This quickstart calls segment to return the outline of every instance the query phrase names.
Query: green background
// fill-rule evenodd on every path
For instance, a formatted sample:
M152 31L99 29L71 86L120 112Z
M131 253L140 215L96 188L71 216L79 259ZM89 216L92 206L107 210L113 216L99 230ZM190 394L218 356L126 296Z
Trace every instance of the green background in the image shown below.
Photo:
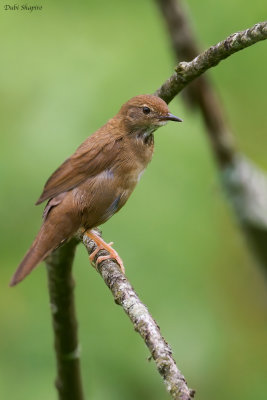
M11 276L33 239L40 225L42 208L34 205L48 176L69 156L84 139L118 111L120 105L134 95L153 92L172 73L175 63L163 21L153 1L54 1L42 0L43 11L30 13L4 10L1 2L0 17L1 62L0 67L1 112L0 175L1 264L0 291L0 398L14 400L57 399L53 384L56 374L45 268L42 264L20 285L12 289L7 286ZM126 274L160 326L163 334L171 345L176 359L190 386L197 389L197 400L211 399L262 400L267 399L267 307L266 280L250 252L220 186L216 168L200 115L186 110L181 99L170 103L170 111L184 119L184 124L170 123L156 133L154 158L126 206L103 227L104 239L114 242L126 266ZM76 298L82 356L82 373L87 398L95 400L169 399L168 395L153 363L147 362L148 352L121 309L116 305L100 277L89 264L85 249L79 245L75 262ZM224 104L226 118L232 128L239 148L261 167L267 169L266 144L266 71L267 53L266 43L262 42L231 57L212 70L210 75ZM258 0L248 3L240 0L219 2L208 0L188 2L200 45L206 48L238 30L244 29L266 18L266 2Z

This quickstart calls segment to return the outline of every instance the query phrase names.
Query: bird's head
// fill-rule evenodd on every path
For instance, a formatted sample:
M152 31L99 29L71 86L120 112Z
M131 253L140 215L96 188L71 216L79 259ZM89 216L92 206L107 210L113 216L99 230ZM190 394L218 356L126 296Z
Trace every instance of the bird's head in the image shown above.
M183 122L181 119L171 114L166 103L161 98L151 95L140 95L134 97L125 103L121 108L118 115L124 120L127 127L130 132L143 132L152 133L159 127L166 124L169 121Z

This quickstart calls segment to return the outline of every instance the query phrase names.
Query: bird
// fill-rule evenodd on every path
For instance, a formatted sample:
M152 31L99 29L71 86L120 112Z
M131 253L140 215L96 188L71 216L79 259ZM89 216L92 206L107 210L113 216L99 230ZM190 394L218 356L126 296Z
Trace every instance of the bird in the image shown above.
M104 223L123 207L131 194L152 157L154 146L154 132L169 121L183 122L181 119L170 113L168 106L165 101L156 96L147 94L133 97L122 106L117 114L84 141L70 157L62 163L46 182L42 193L36 203L38 205L47 200L43 215L43 221L40 229L30 248L19 265L10 282L10 286L14 286L25 278L34 268L57 248L76 234L81 229L97 244L96 250L90 255L90 260L93 264L95 254L102 248L109 252L108 256L98 257L97 264L107 258L115 259L123 273L124 271L123 263L118 254L111 246L114 243L106 243L99 235L95 229Z

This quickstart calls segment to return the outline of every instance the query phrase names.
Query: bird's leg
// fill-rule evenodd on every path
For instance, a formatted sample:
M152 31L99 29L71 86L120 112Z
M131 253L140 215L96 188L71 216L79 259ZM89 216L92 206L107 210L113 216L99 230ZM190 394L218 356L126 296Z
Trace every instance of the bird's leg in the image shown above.
M95 250L93 251L89 257L90 261L92 264L96 254L102 249L106 250L109 254L110 255L102 256L98 257L96 261L96 266L101 262L104 260L109 259L114 259L118 264L122 272L125 273L125 269L122 260L116 251L112 248L113 242L107 243L93 230L88 231L90 232L85 232L87 236L95 242L97 246Z

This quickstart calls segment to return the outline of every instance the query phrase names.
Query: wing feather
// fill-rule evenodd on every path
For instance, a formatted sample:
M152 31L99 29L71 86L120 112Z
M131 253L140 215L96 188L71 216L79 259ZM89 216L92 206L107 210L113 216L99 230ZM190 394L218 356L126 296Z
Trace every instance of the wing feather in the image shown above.
M120 151L122 143L121 136L111 140L111 135L103 134L100 132L96 132L95 134L85 140L72 156L65 161L51 176L46 183L42 193L36 204L37 205L48 199L56 196L59 194L70 190L77 186L89 178L95 176L104 170L112 167L113 163Z

